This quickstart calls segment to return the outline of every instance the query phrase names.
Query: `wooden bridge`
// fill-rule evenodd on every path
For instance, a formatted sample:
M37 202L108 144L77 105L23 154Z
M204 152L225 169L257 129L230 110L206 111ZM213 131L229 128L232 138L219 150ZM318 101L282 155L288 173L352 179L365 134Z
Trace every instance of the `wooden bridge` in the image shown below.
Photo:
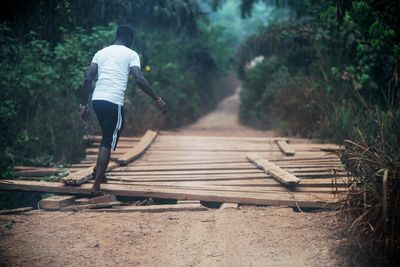
M336 204L339 195L345 191L347 177L339 158L330 152L339 149L337 145L311 143L297 139L252 137L195 136L185 135L174 135L165 132L157 133L149 131L142 138L132 137L121 137L118 149L113 152L107 175L109 184L102 184L102 191L119 196L147 197L183 200L194 200L263 205L281 205L295 207L328 208ZM17 180L0 180L0 190L11 190L34 191L69 194L89 194L92 182L91 175L96 158L100 137L87 137L90 146L85 159L79 163L68 167L70 174L57 182L43 182L41 177L53 174L60 170L49 168L20 167L16 169ZM260 169L246 158L249 152L267 160L279 170L278 174ZM297 185L287 186L276 180L277 176L287 173L301 180Z

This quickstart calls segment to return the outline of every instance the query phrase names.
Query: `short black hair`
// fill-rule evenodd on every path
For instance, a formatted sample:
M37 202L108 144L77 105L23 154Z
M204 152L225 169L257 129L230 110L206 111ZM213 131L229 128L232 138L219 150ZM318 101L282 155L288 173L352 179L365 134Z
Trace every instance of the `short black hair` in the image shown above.
M116 39L123 40L128 40L131 38L133 38L133 30L132 26L131 26L127 24L121 24L123 25L119 25L116 32Z

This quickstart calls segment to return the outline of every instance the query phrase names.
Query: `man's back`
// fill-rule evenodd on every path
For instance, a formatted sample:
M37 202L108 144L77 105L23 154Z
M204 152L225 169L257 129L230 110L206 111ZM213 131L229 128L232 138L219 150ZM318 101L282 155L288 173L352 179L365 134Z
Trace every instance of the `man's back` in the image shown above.
M123 105L124 97L125 92L129 75L130 67L135 66L140 67L140 60L137 53L123 45L111 45L97 52L91 62L98 64L98 78L95 89L93 93L93 100L106 100L121 106Z

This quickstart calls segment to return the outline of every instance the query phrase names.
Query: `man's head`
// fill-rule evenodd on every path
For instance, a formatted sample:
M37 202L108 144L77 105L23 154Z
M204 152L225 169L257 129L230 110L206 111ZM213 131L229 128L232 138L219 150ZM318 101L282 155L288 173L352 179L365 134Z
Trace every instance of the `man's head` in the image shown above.
M133 29L130 25L124 24L123 25L119 25L116 32L116 40L123 42L125 46L130 47L132 43L133 39Z

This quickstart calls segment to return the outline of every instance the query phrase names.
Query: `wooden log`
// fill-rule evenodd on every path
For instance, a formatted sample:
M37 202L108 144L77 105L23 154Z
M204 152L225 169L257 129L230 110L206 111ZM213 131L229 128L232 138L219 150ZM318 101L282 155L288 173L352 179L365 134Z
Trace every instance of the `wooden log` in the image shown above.
M149 212L147 213L154 212L152 213L159 212L182 211L204 211L208 210L207 208L198 203L187 203L187 204L165 205L161 205L139 206L127 206L117 207L110 209L95 209L89 210L87 211L96 212Z
M255 164L258 168L262 169L273 177L280 182L286 185L295 185L299 183L300 179L295 176L287 171L281 168L269 161L263 158L262 158L256 154L247 154L247 159L251 162Z
M114 202L100 203L93 204L79 205L74 205L66 207L59 209L62 211L76 211L88 209L92 209L109 208L115 206L119 206L123 205L123 203L118 201Z
M31 207L25 207L21 208L11 209L0 210L0 215L2 215L17 214L22 213L33 210L33 208Z
M55 196L44 199L43 199L39 202L39 206L41 209L52 210L58 210L62 208L70 205L73 204L76 197L74 196Z
M132 150L129 151L125 154L119 158L117 162L121 165L126 165L140 157L149 147L155 139L157 136L157 132L149 130L146 133Z

